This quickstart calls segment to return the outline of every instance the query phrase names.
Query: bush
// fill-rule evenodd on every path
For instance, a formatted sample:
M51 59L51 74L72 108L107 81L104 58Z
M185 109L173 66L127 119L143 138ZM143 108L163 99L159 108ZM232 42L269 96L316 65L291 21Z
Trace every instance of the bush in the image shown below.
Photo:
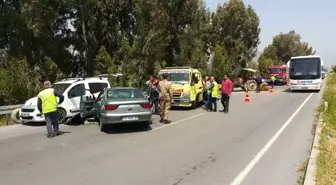
M317 159L317 185L336 184L336 175L335 177L336 171L336 94L336 74L334 73L327 78L327 85L323 97L324 100L328 102L328 106L327 110L323 114L323 120L325 124L321 133L320 147L319 150L320 152ZM319 110L323 112L323 109Z
M40 79L40 75L33 69L32 70L25 60L19 60L11 59L4 63L1 63L0 72L0 105L5 105L22 104L28 99L37 95L37 94L41 89Z

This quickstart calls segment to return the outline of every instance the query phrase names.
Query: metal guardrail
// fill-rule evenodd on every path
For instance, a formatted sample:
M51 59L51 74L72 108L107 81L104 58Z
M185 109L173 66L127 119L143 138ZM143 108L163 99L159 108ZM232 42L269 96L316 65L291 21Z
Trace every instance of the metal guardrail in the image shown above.
M0 106L0 116L6 115L5 116L6 120L5 121L6 125L9 125L11 121L11 114L15 109L20 108L22 107L21 103L20 105L14 105L4 106Z
M4 106L0 106L0 115L11 114L13 110L18 109L16 108L21 108L22 106L22 104L18 105L14 105Z

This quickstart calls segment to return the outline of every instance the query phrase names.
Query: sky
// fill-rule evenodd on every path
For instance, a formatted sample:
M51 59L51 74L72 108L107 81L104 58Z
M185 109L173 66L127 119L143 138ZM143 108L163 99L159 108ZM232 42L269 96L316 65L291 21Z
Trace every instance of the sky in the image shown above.
M261 30L260 37L261 43L257 49L261 52L267 44L271 44L273 37L281 32L287 33L291 30L295 30L301 37L302 41L307 42L316 50L316 55L321 56L325 63L326 68L336 64L336 0L290 0L243 0L246 5L250 4L258 15L260 20L260 26ZM215 11L218 4L222 4L228 0L204 0L211 11Z

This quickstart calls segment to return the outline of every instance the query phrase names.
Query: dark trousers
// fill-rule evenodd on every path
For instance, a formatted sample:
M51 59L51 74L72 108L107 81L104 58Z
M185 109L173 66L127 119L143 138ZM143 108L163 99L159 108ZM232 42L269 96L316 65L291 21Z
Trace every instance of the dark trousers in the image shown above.
M153 107L152 112L155 114L160 114L159 99L159 98L154 97L151 102L151 106Z
M257 84L256 92L259 93L260 91L261 84Z
M223 106L223 111L227 113L228 113L229 109L229 104L230 96L227 94L223 94L222 93L221 102Z
M217 97L211 97L213 106L214 106L214 111L217 111Z
M59 132L59 127L58 116L58 112L56 111L54 112L52 112L44 114L45 117L47 130L48 134L57 133Z
M206 102L207 102L209 98L208 97L208 93L207 92L203 92L203 101Z

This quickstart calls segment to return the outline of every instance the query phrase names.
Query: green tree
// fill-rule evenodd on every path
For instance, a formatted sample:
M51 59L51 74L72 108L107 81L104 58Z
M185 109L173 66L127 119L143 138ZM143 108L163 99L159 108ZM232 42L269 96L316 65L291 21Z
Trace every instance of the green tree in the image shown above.
M211 69L211 73L217 80L222 79L224 75L229 75L229 66L226 54L224 52L222 47L218 45L215 48L214 56L213 56Z
M265 76L263 77L267 76L268 72L268 67L274 65L274 61L271 59L263 59L265 60L260 60L258 66L259 71L261 76Z
M258 62L256 61L250 61L249 63L248 61L247 67L253 69L258 70L259 66L258 68Z
M221 6L218 6L216 12L212 14L212 36L211 43L212 47L216 47L216 45L222 46L225 51L229 54L228 58L231 69L235 68L246 67L247 62L252 60L253 57L255 57L257 51L257 47L259 43L259 32L260 34L259 20L258 16L250 5L246 7L243 1L239 0L231 0Z
M24 60L8 59L7 62L0 64L0 105L7 105L20 104L25 102L29 98L36 96L41 89L40 82L40 77L36 70L29 68L29 64Z
M298 34L293 30L285 34L281 33L273 38L273 40L272 44L271 44L265 48L259 59L260 60L270 59L274 61L274 65L281 65L286 64L288 60L289 61L291 57L296 56L311 55L315 54L315 52L312 47L309 46L308 43L304 42L301 41L301 36Z

